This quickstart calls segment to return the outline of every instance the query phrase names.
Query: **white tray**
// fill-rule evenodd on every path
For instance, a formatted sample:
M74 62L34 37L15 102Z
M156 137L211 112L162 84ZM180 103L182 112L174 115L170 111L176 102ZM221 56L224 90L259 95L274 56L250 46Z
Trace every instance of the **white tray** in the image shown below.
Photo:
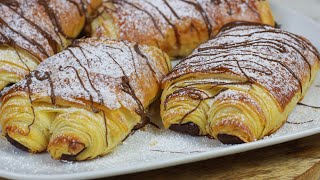
M268 146L320 133L320 109L315 109L298 105L287 121L294 122L301 122L312 121L312 122L301 124L290 124L286 123L280 130L273 135L261 140L255 142L238 145L224 145L215 140L211 140L205 137L194 137L183 135L167 130L159 130L149 125L145 131L138 131L127 139L123 144L119 146L109 155L92 161L72 163L52 160L48 154L44 153L35 155L20 151L12 146L4 139L0 139L0 177L19 179L83 179L105 177L154 169L192 162L228 155ZM309 19L296 13L291 10L276 6L276 1L272 1L272 8L277 21L282 24L282 28L295 33L303 35L312 41L319 50L320 47L320 26ZM309 91L303 102L304 103L315 106L320 106L320 74Z

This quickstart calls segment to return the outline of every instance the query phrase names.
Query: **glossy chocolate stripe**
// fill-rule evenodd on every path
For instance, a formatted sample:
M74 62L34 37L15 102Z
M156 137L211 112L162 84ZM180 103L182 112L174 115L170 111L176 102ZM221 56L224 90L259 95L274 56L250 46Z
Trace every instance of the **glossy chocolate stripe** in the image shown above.
M111 1L115 4L120 4L121 6L121 2L122 2L131 6L138 10L139 10L147 14L151 19L155 27L164 39L164 37L165 37L161 30L161 29L158 25L155 19L151 14L151 13L145 10L130 2L123 0L113 0Z
M157 82L159 82L156 76L155 77L156 73L154 69L151 65L148 59L141 51L138 44L135 44L134 47L134 49L137 54L145 59L147 64L152 72L153 77L155 78Z
M173 7L166 1L168 0L162 0L165 4L170 10L172 12L176 18L180 20L181 19L175 11Z
M219 92L212 96L204 98L200 97L196 100L199 100L199 102L197 106L193 109L191 110L182 117L179 123L179 125L183 122L185 118L191 114L199 108L202 102L203 101L211 99L213 99L219 95L219 94L224 93L222 92L229 90L226 88L224 88L219 91Z
M30 20L28 19L22 14L15 10L9 6L8 7L8 8L15 12L17 14L23 19L27 22L39 32L40 32L41 35L46 38L54 53L57 53L58 51L58 49L57 49L59 45L59 43L55 40L53 36L45 31L39 26Z
M197 1L193 2L185 0L179 0L186 3L192 6L198 11L199 11L205 24L206 24L208 33L208 37L211 37L212 29L212 24L211 24L208 16L207 13Z
M152 3L148 3L150 2L144 0L144 2L148 4L157 10L165 20L173 29L175 36L176 40L176 44L179 49L181 45L180 41L180 37L178 29L175 24L170 21L165 15L162 11L158 10L160 9L158 8L154 5Z
M283 73L297 81L297 84L293 84L293 88L297 87L302 94L302 81L306 76L294 66L290 64L293 60L307 68L309 79L311 81L312 74L311 70L312 64L312 54L318 57L318 52L310 43L299 36L280 30L271 28L272 27L255 23L238 22L227 24L215 38L210 40L214 45L210 46L210 42L200 47L191 55L181 61L165 79L163 83L170 82L175 82L176 79L189 74L200 73L212 74L230 72L237 74L236 72L240 71L242 75L246 77L247 81L242 84L245 85L255 83L259 83L255 77L262 73L269 78L276 76L276 74ZM195 81L196 82L188 84L184 87L190 87L202 85L210 86L212 83L212 88L219 86L219 82L207 82L203 81L199 82ZM297 59L292 59L292 57L279 59L278 54L282 54L287 52L292 52ZM273 71L274 67L271 64L276 63L280 68L281 72ZM264 53L262 49L268 49L268 52L275 52L276 55ZM272 38L265 38L264 35L268 34L272 32ZM237 58L242 57L252 57L252 60ZM167 105L169 96L167 96L164 104ZM257 37L249 39L252 35L256 35ZM177 94L173 93L175 96L179 96L179 89ZM235 42L231 41L233 37L237 41ZM225 43L224 39L227 39L229 43ZM237 71L233 71L235 67ZM250 71L250 75L246 73ZM261 85L265 86L268 84L263 84ZM257 61L252 61L257 58ZM270 84L271 88L274 85ZM307 53L308 50L311 54ZM174 87L178 88L182 87Z
M19 2L15 0L4 0L0 1L0 5L7 7L11 12L16 14L22 20L36 30L36 34L37 33L46 39L54 54L58 52L59 46L65 46L63 41L61 35L68 39L72 37L67 36L64 32L58 19L51 4L45 0L37 0L35 6L39 5L43 7L45 11L47 17L48 16L52 24L55 28L54 29L55 34L59 39L59 43L53 36L53 35L46 31L46 30L31 19L27 18L23 13L24 9L20 9L23 5L24 2ZM19 31L14 30L10 25L0 18L0 24L5 27L9 29L19 37L23 38L26 41L32 46L36 47L43 56L48 57L52 54L45 49L44 46L31 38L26 36ZM80 15L86 15L86 3L82 0L80 2L76 2L69 0L66 2L74 4L77 9ZM1 44L8 44L15 47L17 46L22 49L26 49L25 47L19 46L17 42L16 42L10 37L4 36L3 32L1 35L8 41L2 41ZM39 62L43 59L36 53L38 52L29 51L32 55L36 57Z
M36 46L37 49L43 54L47 57L49 57L49 55L47 51L43 48L43 46L34 40L27 37L19 32L15 30L1 18L0 19L0 25L3 26L4 26L14 33L20 36L31 44ZM6 36L5 35L6 39L11 39L11 37ZM0 42L3 44L10 43L8 42ZM11 40L12 44L14 42L16 44L14 41L15 40Z
M30 102L30 106L32 110L33 115L33 119L31 123L28 126L28 131L27 135L29 135L31 131L30 127L31 129L31 127L35 122L36 117L33 105L33 102L31 96L31 92L30 88L31 90L30 86L32 83L32 75L30 74L26 76L26 82L28 97Z

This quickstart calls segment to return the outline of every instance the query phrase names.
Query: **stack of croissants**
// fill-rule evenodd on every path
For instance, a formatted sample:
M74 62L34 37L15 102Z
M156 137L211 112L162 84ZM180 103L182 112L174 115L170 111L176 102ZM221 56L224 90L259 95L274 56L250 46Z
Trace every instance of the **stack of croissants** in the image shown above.
M195 136L207 136L218 140L225 144L236 144L256 141L277 131L286 121L289 114L304 96L315 78L318 70L320 57L318 51L307 39L275 27L275 22L267 0L97 0L0 0L0 86L1 94L0 119L3 136L15 147L33 153L48 151L53 159L76 161L88 160L108 154L134 131L140 129L150 122L150 104L161 98L160 111L163 127L170 130ZM173 69L171 60L182 59Z

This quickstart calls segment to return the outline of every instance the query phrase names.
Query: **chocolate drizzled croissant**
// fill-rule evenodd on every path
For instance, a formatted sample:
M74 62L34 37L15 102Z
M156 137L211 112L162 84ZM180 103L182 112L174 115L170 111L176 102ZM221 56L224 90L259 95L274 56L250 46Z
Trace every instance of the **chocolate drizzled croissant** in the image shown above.
M251 142L262 138L274 132L284 124L289 114L295 106L303 97L315 77L319 67L320 56L315 47L307 40L300 36L269 26L243 22L227 24L216 37L198 47L191 55L180 62L164 80L162 85L164 89L162 96L161 114L165 127L178 131L192 134L198 129L197 135L209 135L220 140L225 143Z
M23 147L31 152L39 152L47 150L54 159L80 160L91 159L109 152L117 146L134 129L141 128L149 121L146 112L146 108L159 94L161 80L170 71L171 67L168 56L157 48L120 41L114 41L101 38L77 40L71 47L41 63L35 71L10 88L5 89L2 93L0 115L0 120L4 135L15 147Z
M268 1L252 0L245 1L241 0L129 0L104 0L103 6L99 10L100 14L92 23L92 36L104 36L112 38L132 41L150 45L156 46L164 51L171 57L184 57L188 55L201 43L206 41L215 35L224 24L234 21L244 21L257 22L271 25L275 24L269 6Z
M72 40L78 36L84 26L86 18L101 4L101 0L94 0L90 1L84 0L7 0L1 0L0 3L0 84L0 90L9 84L14 83L20 80L31 71L35 69L37 65L43 60L59 52L64 49L70 44Z

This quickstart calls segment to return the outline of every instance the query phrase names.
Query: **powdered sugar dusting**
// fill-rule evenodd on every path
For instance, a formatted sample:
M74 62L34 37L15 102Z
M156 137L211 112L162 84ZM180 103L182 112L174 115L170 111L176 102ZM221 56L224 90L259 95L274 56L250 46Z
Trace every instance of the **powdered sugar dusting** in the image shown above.
M269 26L245 25L227 27L213 39L208 42L203 44L188 57L176 66L171 74L165 78L164 83L184 75L200 72L209 74L228 73L235 74L244 78L252 82L256 82L261 85L269 91L279 103L283 107L290 102L295 93L301 90L303 83L310 80L311 76L311 69L317 62L318 57L315 49L304 40L297 36L278 29L275 29ZM284 87L283 83L287 84Z
M149 38L160 40L167 38L166 35L168 31L178 31L174 33L179 33L179 31L185 31L186 28L192 28L203 29L211 27L209 34L217 31L223 24L237 20L243 20L257 22L261 21L258 11L258 1L253 0L239 1L241 0L232 1L222 0L218 1L206 0L133 0L129 1L125 0L114 1L110 0L105 0L106 4L112 3L113 10L103 8L99 11L107 11L119 26L119 39L133 40L145 43L151 39L144 39Z
M49 56L53 55L56 51L54 46L58 45L65 49L66 45L60 38L64 35L63 32L58 32L60 31L58 26L63 26L60 24L55 24L56 17L51 17L51 14L49 14L42 3L35 0L26 1L19 0L9 3L5 2L0 4L0 8L1 12L6 12L0 14L1 21L0 34L1 37L6 37L5 40L0 43L12 45L15 44L23 49L27 50L33 55L37 57L39 61L41 61ZM60 2L56 1L58 2L53 3L49 3L48 7L52 9L54 14L55 11L64 11L64 14L67 10L72 11L77 10L77 7L72 4L74 3L68 2L64 2L64 8L56 8ZM72 19L72 17L65 17L68 21ZM59 14L55 16L59 17Z
M211 152L227 151L237 147L239 145L224 145L217 140L209 139L205 137L192 137L188 135L184 135L167 130L159 130L149 125L145 129L137 131L111 153L104 157L89 161L83 162L75 162L71 163L53 160L48 153L36 154L36 155L24 152L17 149L4 139L0 139L0 166L1 170L7 172L29 175L56 175L82 173L88 173L94 171L103 171L107 174L114 171L131 167L136 167L146 163L158 163L165 159L173 161L186 158L192 155ZM297 106L288 119L288 122L303 123L301 124L291 124L287 123L274 134L258 141L264 142L281 137L286 137L312 129L320 126L320 109L316 109L302 106ZM320 74L318 74L316 81L307 94L303 102L304 103L320 107L320 100L318 95L320 82Z
M7 54L1 57L1 63L0 72L8 74L0 78L2 82L7 82L1 86L11 83L15 83L26 75L31 71L35 69L38 64L45 59L59 52L67 47L72 42L70 41L79 34L83 27L83 22L87 14L89 14L87 7L90 6L90 10L93 10L91 6L92 1L76 0L78 1L60 0L53 1L41 0L6 0L0 2L0 44L1 48L11 48L11 50L17 54L14 57Z
M44 97L61 98L67 101L85 105L85 101L91 101L98 104L104 103L105 108L116 109L124 106L129 109L136 110L138 105L134 98L123 89L123 78L127 77L131 87L134 91L138 99L145 105L150 102L152 97L145 97L145 88L149 88L153 86L159 86L155 81L159 83L168 71L167 69L156 68L160 60L155 58L150 49L148 52L146 47L137 45L133 43L113 41L102 38L96 38L92 39L87 39L79 40L71 47L60 53L51 57L39 65L36 71L32 72L31 76L16 84L13 88L19 89L23 89L32 94L31 98L35 101ZM140 48L142 55L135 52L135 47ZM11 88L3 90L4 97ZM151 68L157 69L154 72ZM144 53L146 58L142 57Z

